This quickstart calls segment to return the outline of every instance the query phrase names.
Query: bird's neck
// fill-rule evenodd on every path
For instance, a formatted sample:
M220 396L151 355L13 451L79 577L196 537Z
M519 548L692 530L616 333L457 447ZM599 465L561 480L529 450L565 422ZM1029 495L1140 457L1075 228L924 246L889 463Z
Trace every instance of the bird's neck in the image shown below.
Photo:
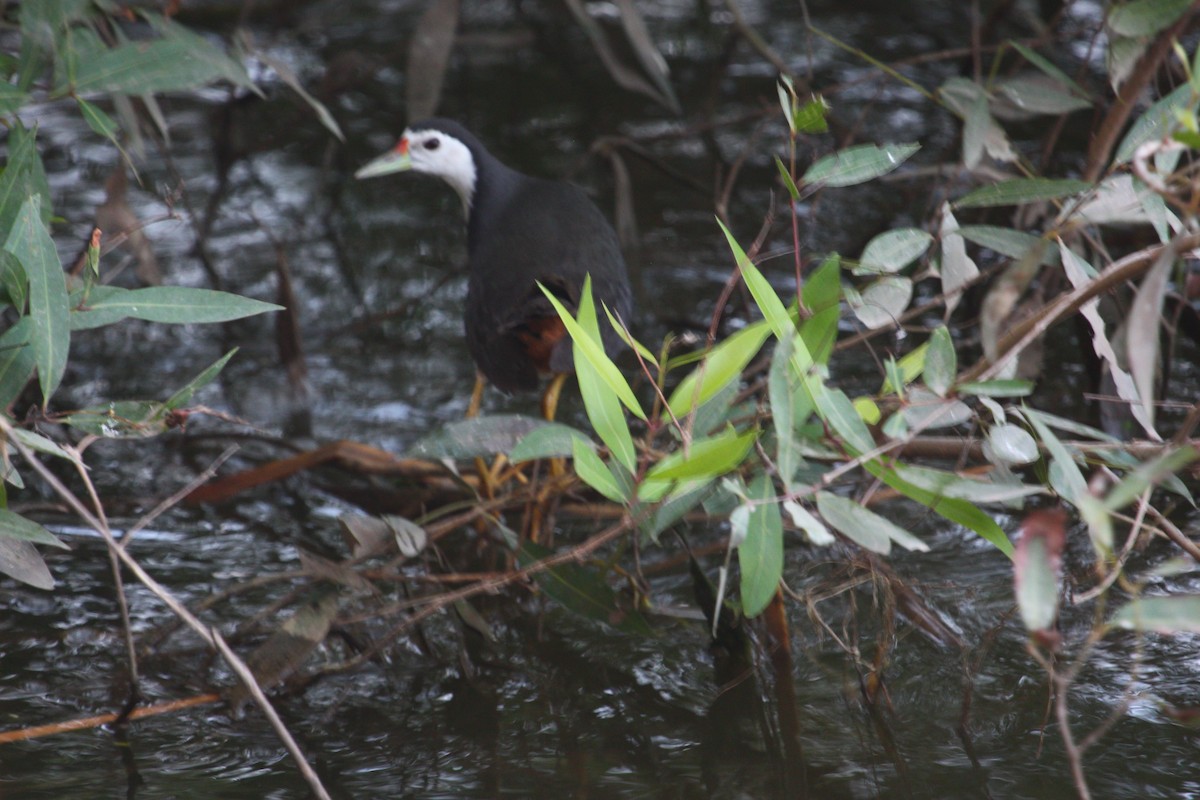
M482 158L478 158L473 191L464 192L456 186L463 203L467 220L468 248L472 251L481 239L484 230L511 199L523 182L529 180L527 176L506 166L488 153Z

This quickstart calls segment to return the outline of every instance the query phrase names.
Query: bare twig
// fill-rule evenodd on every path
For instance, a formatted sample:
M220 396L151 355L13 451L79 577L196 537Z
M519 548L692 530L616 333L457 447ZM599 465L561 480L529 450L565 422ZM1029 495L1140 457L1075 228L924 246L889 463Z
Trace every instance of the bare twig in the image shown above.
M289 752L316 797L320 800L332 800L324 786L262 690L249 667L229 646L219 632L214 628L209 630L214 645L235 672L266 717Z

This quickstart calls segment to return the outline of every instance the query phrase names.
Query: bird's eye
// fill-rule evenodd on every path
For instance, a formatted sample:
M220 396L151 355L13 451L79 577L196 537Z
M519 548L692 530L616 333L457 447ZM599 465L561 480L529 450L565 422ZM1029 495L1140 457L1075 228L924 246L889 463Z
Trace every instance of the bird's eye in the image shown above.
M424 148L427 150L437 150L441 143L439 138L433 138L428 140L424 144Z

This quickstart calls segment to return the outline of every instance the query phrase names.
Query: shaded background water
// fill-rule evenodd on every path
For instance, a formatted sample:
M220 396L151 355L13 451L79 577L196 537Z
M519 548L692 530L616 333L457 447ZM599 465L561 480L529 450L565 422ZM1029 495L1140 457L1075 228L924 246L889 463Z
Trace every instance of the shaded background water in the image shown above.
M170 99L171 159L151 153L129 201L144 218L164 213L171 195L182 217L147 230L170 283L210 285L196 250L197 227L227 158L229 185L202 246L225 288L274 299L277 262L286 258L299 303L309 394L299 398L278 362L271 320L261 318L215 330L125 323L78 339L59 403L66 409L123 397L164 396L236 343L240 355L200 400L269 432L310 430L316 442L348 437L397 452L464 412L473 371L460 336L464 253L457 197L437 183L415 178L352 182L352 170L392 143L406 122L404 52L424 2L265 3L246 20L257 42L315 90L342 82L325 96L348 139L339 147L264 67L268 98L230 103L223 89ZM506 594L479 602L499 638L479 653L480 680L462 681L454 654L465 634L451 618L429 621L423 643L403 643L381 662L280 701L281 711L335 797L780 797L778 767L762 739L753 702L726 716L700 622L661 620L651 638L628 637L549 605L540 614ZM639 5L672 71L682 117L614 86L578 27L556 3L464 3L460 36L446 78L441 112L467 122L507 163L532 173L571 176L611 210L617 191L609 161L589 149L601 136L629 137L645 157L625 155L641 245L632 253L642 339L704 328L732 264L712 213L731 166L742 172L727 202L734 231L749 242L769 209L783 130L775 112L775 70L743 42L730 43L730 13L720 4L667 2ZM967 652L937 647L904 624L891 651L883 726L871 720L859 701L861 671L834 633L869 663L881 638L881 591L864 584L835 594L843 573L829 554L788 538L788 584L815 597L827 631L792 604L804 747L819 797L1070 797L1074 793L1054 726L1043 736L1047 692L1012 609L1008 560L974 537L899 505L886 511L931 544L931 554L895 554L889 562L967 642ZM267 724L255 713L236 721L212 707L137 724L125 748L99 730L0 748L0 798L137 796L141 798L300 797L307 791ZM106 556L99 542L68 528L72 554L46 553L60 587L50 594L4 582L0 602L0 723L5 728L110 710L124 701L123 654ZM1197 734L1163 718L1157 704L1198 705L1200 668L1196 637L1149 641L1135 678L1128 672L1134 642L1116 637L1099 647L1071 697L1078 729L1099 725L1133 680L1138 696L1084 763L1097 797L1200 796ZM349 506L296 479L217 510L175 511L137 539L137 555L149 570L186 601L198 601L240 579L296 568L299 547L338 551L336 517ZM765 1L737 6L794 71L830 93L839 134L863 141L919 141L918 167L957 161L959 123L921 97L819 39L806 38L797 4ZM969 3L810 3L815 24L889 63L969 43ZM823 193L800 212L804 251L857 253L871 236L889 227L925 224L953 184L900 180ZM134 515L182 485L213 451L205 438L232 426L199 419L186 431L152 444L100 442L89 451L96 483L118 514ZM116 155L70 113L46 108L40 122L65 258L88 229ZM212 664L183 646L145 664L145 694L171 698L207 689ZM670 607L691 607L691 583L682 567L654 573L654 601ZM233 625L273 599L266 590L218 605L208 619ZM927 87L969 67L965 56L911 65L905 73ZM781 212L764 267L787 287L790 238ZM135 625L144 632L161 623L166 611L136 585L130 589ZM874 360L839 361L837 378L849 386L878 384ZM1037 402L1069 406L1082 374L1048 379ZM211 3L186 22L227 31L238 10ZM1086 32L1103 10L1092 2L1071 3L1062 27ZM534 398L492 395L488 410L534 412ZM720 524L692 529L693 545L721 540ZM1082 143L1088 120L1071 118L1067 135ZM1078 636L1092 620L1067 616L1064 631ZM599 2L590 11L611 24L615 8ZM1151 565L1164 555L1151 548L1135 566ZM646 554L650 562L676 554L667 546ZM1030 34L1012 20L1002 35ZM1195 573L1176 585L1200 591ZM1195 369L1181 378L1196 396Z

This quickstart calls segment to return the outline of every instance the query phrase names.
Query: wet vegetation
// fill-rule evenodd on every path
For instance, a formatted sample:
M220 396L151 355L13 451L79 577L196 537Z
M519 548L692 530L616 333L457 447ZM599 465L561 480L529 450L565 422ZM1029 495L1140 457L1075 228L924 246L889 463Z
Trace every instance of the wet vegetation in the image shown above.
M172 718L183 741L203 706L231 741L289 751L291 762L222 754L177 796L259 796L304 780L313 796L427 795L804 796L1167 796L1200 788L1174 761L1195 748L1200 521L1195 505L1200 347L1196 150L1200 145L1200 2L1153 0L1118 3L966 4L941 20L963 37L903 58L824 23L820 7L787 6L788 24L734 2L671 7L720 45L702 75L658 12L634 4L520 3L472 12L449 0L405 6L406 34L326 58L320 75L276 42L305 35L301 11L274 4L139 7L78 0L6 5L0 109L8 140L0 187L0 404L5 476L0 514L0 664L13 705L0 732L4 771L20 797L62 796L61 774L9 772L21 750L42 764L81 728L105 725L123 746L125 772L103 791L167 797L167 778L138 765L139 741ZM612 203L614 224L642 286L633 320L613 315L583 287L576 304L546 292L573 341L575 370L560 422L537 417L531 398L489 396L483 414L462 420L470 366L457 336L459 271L411 273L398 301L380 263L459 259L449 201L399 244L387 234L423 190L351 183L349 175L411 120L461 112L461 72L491 35L503 42L482 68L520 71L534 49L577 71L572 87L605 85L625 106L590 109L587 140L564 125L478 111L471 126L499 152L537 164L520 144L569 151ZM369 425L342 411L372 396L375 386L427 405ZM315 174L287 188L303 196L284 211L288 166L270 165L284 128ZM80 692L66 664L80 653L108 653L95 684ZM890 104L886 125L870 116L888 94L937 124L923 129ZM86 618L86 645L64 617L80 598L105 609ZM691 207L661 208L653 180L687 189ZM344 358L373 365L348 389L328 365ZM625 347L611 360L599 340L602 319L622 330ZM186 542L241 534L236 558ZM656 245L654 219L686 218L679 239ZM1156 735L1132 760L1129 725L1149 720ZM72 161L85 148L112 170L92 175ZM550 80L544 116L570 115ZM674 287L666 273L688 259L703 265ZM1036 751L998 745L1006 732L1036 740ZM162 536L184 556L143 555ZM176 240L172 260L153 241L159 227ZM353 13L371 42L373 3ZM272 257L255 273L248 240ZM392 742L398 728L429 744Z

